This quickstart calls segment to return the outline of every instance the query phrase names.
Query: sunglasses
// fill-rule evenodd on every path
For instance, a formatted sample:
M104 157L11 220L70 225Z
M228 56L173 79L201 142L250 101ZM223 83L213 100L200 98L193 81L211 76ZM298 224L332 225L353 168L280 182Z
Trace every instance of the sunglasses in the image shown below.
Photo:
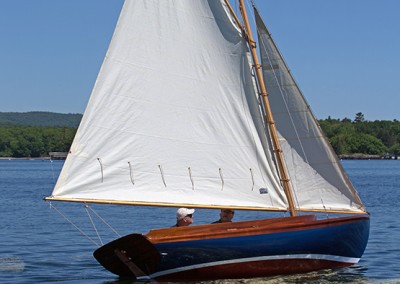
M191 214L189 214L184 217L187 217L192 218L193 215Z

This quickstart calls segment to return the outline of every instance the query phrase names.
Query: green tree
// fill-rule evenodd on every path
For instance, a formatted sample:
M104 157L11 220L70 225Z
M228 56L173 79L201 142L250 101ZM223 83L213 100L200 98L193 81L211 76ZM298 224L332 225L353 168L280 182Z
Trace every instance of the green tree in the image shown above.
M335 151L338 155L360 153L364 154L377 155L381 155L387 152L387 147L377 138L371 135L367 134L358 133L352 132L354 133L342 133L331 138L330 141Z
M77 128L63 127L43 127L21 126L17 126L3 125L0 129L0 157L39 157L48 156L48 153L53 151L66 152L69 150L71 144Z
M356 113L356 115L354 121L356 123L364 122L365 121L364 116L364 114L360 112Z
M388 152L394 155L399 156L400 156L400 143L397 143L395 144L391 147L389 148Z

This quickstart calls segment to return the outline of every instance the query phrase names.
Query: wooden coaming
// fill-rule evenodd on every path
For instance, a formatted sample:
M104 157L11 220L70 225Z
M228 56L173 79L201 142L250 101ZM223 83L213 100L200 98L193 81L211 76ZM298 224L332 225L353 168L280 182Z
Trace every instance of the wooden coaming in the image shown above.
M202 225L183 227L177 227L151 230L148 234L144 235L154 244L181 241L200 240L218 238L236 237L278 232L282 232L294 230L319 228L333 225L349 223L353 222L357 219L361 219L370 218L366 215L360 216L341 217L329 219L319 220L316 219L315 215L303 215L305 216L288 217L267 219L251 221L246 221L225 223Z

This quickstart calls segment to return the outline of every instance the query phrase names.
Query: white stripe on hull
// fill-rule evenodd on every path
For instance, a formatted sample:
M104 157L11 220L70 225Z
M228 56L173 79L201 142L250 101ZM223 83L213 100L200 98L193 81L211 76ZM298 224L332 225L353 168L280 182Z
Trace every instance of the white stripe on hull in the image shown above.
M247 258L235 259L231 260L219 261L199 264L176 268L162 271L152 274L147 277L138 277L138 279L143 279L154 278L167 275L190 270L208 267L230 264L243 263L257 261L275 260L296 259L304 259L323 260L354 264L359 262L360 258L355 258L339 256L332 255L314 254L294 254L292 255L286 255L266 256Z

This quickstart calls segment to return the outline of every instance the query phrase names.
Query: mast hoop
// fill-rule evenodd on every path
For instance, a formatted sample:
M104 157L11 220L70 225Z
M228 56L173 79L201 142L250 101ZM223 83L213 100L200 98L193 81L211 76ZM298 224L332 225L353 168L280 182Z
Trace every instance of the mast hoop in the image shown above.
M254 40L251 32L251 28L247 14L246 8L243 0L239 0L240 8L245 27L246 27L248 44L250 47L251 54L253 59L254 65L259 65L259 62L256 47L251 43L255 41ZM263 96L264 109L267 117L266 118L269 123L269 129L271 136L271 141L273 144L273 148L281 150L276 126L269 121L273 120L272 112L267 97ZM282 185L285 194L288 202L290 214L292 216L297 216L296 208L294 203L292 190L290 184L284 181ZM287 170L285 166L283 157L281 151L276 153L276 158L279 170L279 174L284 180L288 179L287 174L288 176ZM261 69L256 69L257 81L261 92L266 92L265 82L263 78Z

